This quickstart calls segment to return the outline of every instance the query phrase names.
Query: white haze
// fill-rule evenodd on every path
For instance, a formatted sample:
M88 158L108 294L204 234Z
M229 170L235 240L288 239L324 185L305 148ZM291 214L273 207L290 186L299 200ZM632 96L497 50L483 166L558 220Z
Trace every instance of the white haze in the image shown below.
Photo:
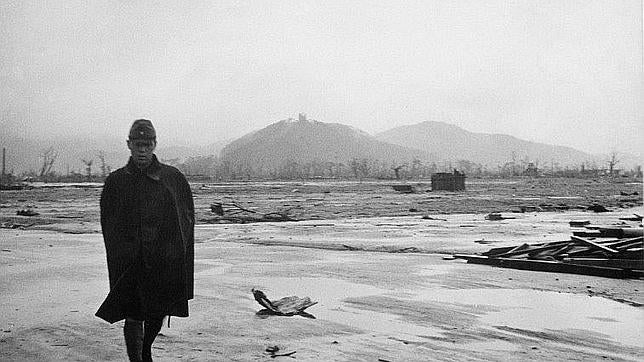
M398 1L88 1L84 0L38 1L2 1L0 7L0 112L2 132L22 136L108 136L123 139L132 120L139 118L152 118L164 144L205 144L242 135L303 111L319 121L343 123L373 133L401 125L429 120L449 122L472 132L503 133L533 141L574 147L590 153L627 152L640 154L643 121L642 94L642 2L633 0L566 0L480 1L476 0Z

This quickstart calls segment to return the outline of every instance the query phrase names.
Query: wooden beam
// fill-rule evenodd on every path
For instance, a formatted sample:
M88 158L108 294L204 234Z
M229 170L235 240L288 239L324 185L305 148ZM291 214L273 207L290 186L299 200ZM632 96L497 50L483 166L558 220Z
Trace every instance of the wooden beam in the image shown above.
M592 258L564 258L563 262L572 264L597 266L618 268L627 269L637 269L644 270L644 260L640 259L614 259Z
M533 248L526 248L514 251L510 251L505 253L494 255L490 255L496 257L506 257L524 254L531 254L549 250L561 248L561 247L570 243L570 241L564 241L560 242L556 242L550 243L544 246Z
M493 258L477 255L473 255L455 254L454 256L458 258L465 259L469 263L481 264L523 270L552 272L576 274L624 279L636 277L640 275L628 269L570 264L552 261L534 260L503 258Z
M612 254L617 254L620 252L619 251L602 245L589 240L581 237L576 236L572 235L574 236L571 236L571 240L581 242L602 250Z

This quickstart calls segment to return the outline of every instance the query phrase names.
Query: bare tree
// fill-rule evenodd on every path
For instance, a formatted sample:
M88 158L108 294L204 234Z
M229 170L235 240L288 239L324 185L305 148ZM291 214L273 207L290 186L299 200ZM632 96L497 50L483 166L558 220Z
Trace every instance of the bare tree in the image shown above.
M618 156L617 152L616 151L612 151L610 154L610 158L608 161L609 173L611 176L613 175L615 171L615 167L620 161L617 156Z
M55 161L58 156L57 152L56 152L52 146L42 151L40 155L42 161L39 176L41 177L49 175Z
M98 156L100 162L101 176L105 178L110 171L110 166L106 164L105 156L105 152L101 150L97 152L97 158Z
M394 172L395 176L397 180L400 180L400 170L408 166L405 164L401 164L403 165L399 165L392 167L392 169Z
M85 164L86 168L87 175L88 181L91 180L92 172L91 174L92 169L93 159L88 160L82 159L81 161Z

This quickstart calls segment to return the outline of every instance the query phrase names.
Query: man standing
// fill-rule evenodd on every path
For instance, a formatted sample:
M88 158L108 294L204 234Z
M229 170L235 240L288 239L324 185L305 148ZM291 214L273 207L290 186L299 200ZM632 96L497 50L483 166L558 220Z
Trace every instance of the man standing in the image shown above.
M151 346L160 330L165 316L188 317L188 300L193 298L194 256L194 207L190 186L179 170L159 162L154 153L157 144L156 133L151 121L140 118L132 123L127 144L132 156L126 166L115 171L106 178L100 201L101 223L106 251L110 285L110 292L97 312L97 316L111 323L125 319L124 334L129 361L151 361Z

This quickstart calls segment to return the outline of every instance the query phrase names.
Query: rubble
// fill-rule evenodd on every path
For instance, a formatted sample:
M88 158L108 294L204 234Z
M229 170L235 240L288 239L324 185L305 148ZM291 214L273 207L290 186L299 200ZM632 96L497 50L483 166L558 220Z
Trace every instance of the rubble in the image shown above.
M455 258L465 259L470 263L483 264L524 270L558 272L616 278L644 278L644 229L640 227L609 227L595 226L586 221L571 221L570 225L574 227L582 227L586 230L574 231L570 240L535 244L522 244L517 246L493 248L479 255L454 254Z
M405 184L401 184L399 185L391 185L391 186L394 190L399 192L402 193L413 193L416 191L414 187L411 185Z
M492 221L496 221L510 219L515 219L515 217L505 217L500 213L490 213L485 216L486 221L487 220Z
M287 214L292 209L276 212L262 213L242 207L235 203L214 203L210 205L211 212L215 214L215 218L207 221L212 222L249 223L258 222L273 222L294 221L298 221Z
M40 215L40 214L32 209L28 208L29 209L22 209L17 211L16 214L16 215L23 216L36 216Z

